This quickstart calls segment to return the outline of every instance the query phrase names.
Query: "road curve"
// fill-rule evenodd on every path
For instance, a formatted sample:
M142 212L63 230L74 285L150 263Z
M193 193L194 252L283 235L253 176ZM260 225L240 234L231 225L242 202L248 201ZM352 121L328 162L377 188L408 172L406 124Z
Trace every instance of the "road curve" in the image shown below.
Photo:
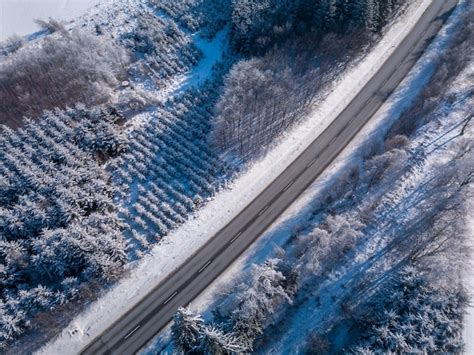
M196 297L257 239L328 166L370 119L386 99L396 88L416 62L457 4L457 0L434 0L414 28L396 49L393 54L353 100L325 131L277 178L236 217L188 260L147 295L133 308L82 350L81 354L133 354L139 350L168 323L179 306L186 305Z

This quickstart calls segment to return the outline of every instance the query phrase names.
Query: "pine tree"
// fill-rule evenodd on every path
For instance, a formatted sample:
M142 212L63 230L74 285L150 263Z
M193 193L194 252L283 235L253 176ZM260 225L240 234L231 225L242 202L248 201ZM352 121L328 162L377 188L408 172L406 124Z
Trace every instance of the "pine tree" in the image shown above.
M204 354L214 354L219 355L230 354L234 354L243 353L249 349L244 345L240 339L236 337L232 334L227 334L219 329L212 326L206 326L203 330L199 347L200 352Z
M181 353L186 353L195 349L199 346L200 338L204 328L204 322L200 315L194 315L189 308L180 307L173 317L172 334L172 338L175 346Z
M105 281L116 278L126 260L126 246L122 234L123 226L112 198L116 187L109 185L109 176L102 165L103 160L122 151L126 144L126 140L117 129L113 117L109 117L109 111L87 111L79 107L65 111L48 112L41 120L25 122L25 127L14 132L5 130L0 135L0 260L0 301L4 303L8 314L16 314L15 328L8 325L11 320L0 323L0 333L10 334L0 338L0 346L22 332L40 311L52 310L59 304L67 303L76 293L79 285L94 278Z
M375 322L368 324L369 330L367 336L356 348L356 353L362 354L371 351L378 353L460 353L463 347L462 336L463 313L466 305L466 297L462 291L447 289L434 289L417 268L411 267L405 267L397 276L388 289L384 289L367 308L376 315Z

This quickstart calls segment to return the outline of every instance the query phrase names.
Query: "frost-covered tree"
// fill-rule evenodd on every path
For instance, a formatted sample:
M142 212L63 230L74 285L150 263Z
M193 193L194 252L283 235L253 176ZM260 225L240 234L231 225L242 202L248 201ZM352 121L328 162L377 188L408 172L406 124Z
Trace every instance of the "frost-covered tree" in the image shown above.
M302 268L303 277L310 275L320 275L336 262L340 262L355 246L359 238L363 235L361 231L364 227L362 223L352 220L348 216L337 215L333 216L329 216L324 219L313 228L298 236L295 240L296 252L299 258Z
M232 313L231 317L233 325L232 330L242 341L248 349L252 349L254 340L258 335L263 333L263 329L270 317L283 302L292 302L289 292L283 287L285 280L285 276L278 269L279 259L270 259L261 265L254 265L252 271L251 282L248 288L236 296L236 301L237 307Z
M198 345L204 326L204 321L200 315L196 315L188 308L180 307L173 317L172 336L174 344L179 352L186 353L195 349Z
M368 334L363 341L354 348L356 353L364 354L369 352L376 353L461 353L463 348L462 331L464 310L467 300L462 290L455 291L448 289L442 289L433 287L419 269L407 267L395 277L388 289L384 289L368 307L371 314L366 317L371 322L365 325L369 328Z
M30 45L10 55L3 60L0 66L0 123L16 127L20 126L24 117L36 118L42 114L43 110L51 110L58 107L62 109L80 102L89 105L101 104L107 101L119 80L124 77L125 64L129 61L125 50L114 44L110 38L94 36L82 31L75 30L70 33L66 31L60 35L47 37L37 45Z
M126 259L126 245L122 236L123 224L117 214L117 209L112 199L118 189L109 184L110 177L104 166L105 161L117 156L126 148L127 140L116 124L122 117L114 109L89 111L80 106L73 109L45 113L42 119L32 122L26 121L24 128L14 131L4 127L0 133L0 295L2 317L0 317L0 347L9 342L34 322L35 316L41 312L52 312L58 305L67 303L77 297L81 288L86 288L89 281L98 280L106 282L118 276Z
M199 346L199 351L205 354L214 354L218 355L229 354L234 354L243 353L249 349L243 344L241 340L232 333L228 334L219 329L212 326L206 326L203 330L203 332Z
M241 285L241 291L229 299L232 308L218 320L220 325L214 324L206 325L201 317L193 314L190 310L181 308L175 315L172 330L174 344L180 352L187 352L225 354L238 353L252 351L254 342L257 336L263 333L264 329L279 306L285 302L292 303L292 296L295 289L293 280L288 280L280 269L281 259L268 259L264 264L253 266L248 285ZM290 272L287 267L282 267L283 271L292 277L298 277Z
M173 342L177 350L181 353L214 354L231 354L243 352L246 348L239 339L231 333L225 333L221 330L211 325L206 325L200 315L196 315L188 308L180 307L173 317L172 334Z

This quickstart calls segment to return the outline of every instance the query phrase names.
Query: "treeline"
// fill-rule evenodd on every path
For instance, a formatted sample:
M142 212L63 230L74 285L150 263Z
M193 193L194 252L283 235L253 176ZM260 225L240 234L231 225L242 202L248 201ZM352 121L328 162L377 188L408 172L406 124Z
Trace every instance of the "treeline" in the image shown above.
M359 37L328 35L318 41L312 41L309 35L302 36L279 47L268 51L264 56L240 61L234 65L226 77L222 94L215 108L214 128L211 134L211 140L219 152L224 153L230 158L245 161L251 160L266 152L278 136L289 129L310 111L314 102L322 93L321 91L331 83L361 48L368 37L361 32Z
M125 67L128 61L125 50L113 44L111 40L76 30L69 32L64 29L48 36L37 46L29 45L15 51L2 60L0 64L0 124L6 124L12 127L21 126L23 117L36 118L45 110L62 109L80 102L88 106L100 104L107 102L120 79L126 77Z
M231 16L231 0L183 0L179 1L169 0L152 0L151 2L159 11L163 11L176 21L179 24L188 30L195 33L199 31L199 34L205 38L213 38L218 31L228 24Z
M81 107L64 111L47 112L41 119L32 122L26 121L24 127L15 131L4 126L0 132L0 349L4 348L28 328L41 326L50 327L48 314L81 296L88 288L88 284L96 280L105 283L118 277L126 260L126 244L122 236L123 224L117 215L117 207L112 200L118 189L109 183L110 177L104 168L104 162L122 153L128 143L117 124L123 118L112 109L88 111Z
M402 0L360 0L350 1L328 0L232 0L232 39L234 47L240 52L251 54L260 54L275 45L284 41L294 33L301 35L310 33L314 39L330 32L343 34L353 32L357 29L367 29L371 31L376 31L380 30L392 12Z
M273 1L233 1L233 7L231 39L236 50L250 57L237 62L227 76L221 98L217 104L214 128L211 137L216 149L231 159L246 161L253 159L266 152L278 136L287 131L307 113L323 91L357 54L373 42L373 32L379 31L393 10L400 6L401 1Z

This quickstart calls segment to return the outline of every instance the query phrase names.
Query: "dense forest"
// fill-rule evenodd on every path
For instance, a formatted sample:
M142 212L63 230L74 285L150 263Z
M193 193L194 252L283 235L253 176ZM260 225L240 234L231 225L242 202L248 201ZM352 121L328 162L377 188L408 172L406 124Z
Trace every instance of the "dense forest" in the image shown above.
M79 102L89 106L106 103L110 98L114 89L126 76L125 68L129 60L126 51L106 39L78 30L68 32L58 24L60 30L45 39L41 47L17 48L16 52L12 53L0 62L0 123L15 127L21 126L23 117L35 118L41 115L42 111L57 108L64 109L68 106L73 106Z
M301 0L289 1L272 0L268 1L232 1L231 40L234 50L244 56L230 71L226 78L222 95L217 105L212 141L218 150L232 160L247 161L257 158L267 151L276 138L289 129L305 115L317 99L321 99L322 90L346 67L348 62L361 53L381 30L394 10L400 8L404 1L379 0L343 1L330 0L312 1Z
M118 277L126 260L126 244L121 233L124 227L119 217L112 197L118 192L110 183L110 176L104 169L104 162L126 150L127 140L117 129L117 120L121 119L114 111L89 111L81 107L64 111L47 112L41 119L34 122L26 122L23 128L13 131L4 126L0 135L0 344L4 345L22 333L25 328L38 321L41 313L46 314L58 306L76 299L81 290L94 280L110 281Z
M393 10L402 1L390 0L363 0L351 1L329 0L262 0L258 1L250 0L233 0L232 5L232 38L234 46L241 52L255 54L260 53L280 42L287 41L293 32L300 36L310 33L315 39L325 34L331 32L342 34L351 33L360 28L376 31L380 30Z

